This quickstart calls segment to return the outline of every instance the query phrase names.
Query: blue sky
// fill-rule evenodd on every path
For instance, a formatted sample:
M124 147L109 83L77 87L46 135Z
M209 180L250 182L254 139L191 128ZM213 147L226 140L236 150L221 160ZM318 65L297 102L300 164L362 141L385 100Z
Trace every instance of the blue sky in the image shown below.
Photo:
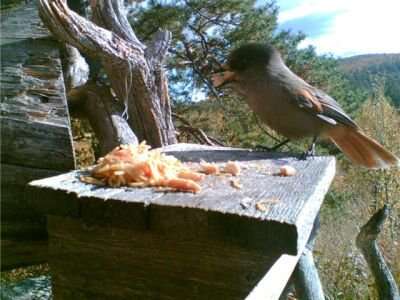
M280 8L279 18L278 20L280 28L285 29L290 29L294 31L302 31L307 35L307 39L300 45L304 47L311 44L316 47L318 54L330 53L339 57L343 57L360 54L373 53L400 53L400 0L289 0L277 0L277 4Z

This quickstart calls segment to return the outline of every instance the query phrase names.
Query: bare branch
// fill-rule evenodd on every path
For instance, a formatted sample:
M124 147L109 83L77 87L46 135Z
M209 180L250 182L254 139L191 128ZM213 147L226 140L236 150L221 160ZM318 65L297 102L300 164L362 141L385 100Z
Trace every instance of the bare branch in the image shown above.
M389 213L388 207L385 205L382 209L378 210L361 229L356 240L357 247L359 248L367 262L375 279L379 296L379 299L396 300L400 300L400 294L399 289L393 276L378 245L377 240L379 233L382 231L383 225Z
M189 46L187 42L183 41L183 44L185 48L186 57L189 59L192 65L192 67L194 71L203 82L204 83L205 83L214 96L218 99L219 99L219 95L215 88L210 80L211 79L206 78L201 71L197 66L191 53L190 52Z
M225 146L224 144L215 138L208 136L202 129L194 127L190 124L190 122L183 117L173 112L173 116L182 123L184 124L180 126L179 125L178 130L181 131L186 132L193 136L196 140L202 144L204 144L212 146Z

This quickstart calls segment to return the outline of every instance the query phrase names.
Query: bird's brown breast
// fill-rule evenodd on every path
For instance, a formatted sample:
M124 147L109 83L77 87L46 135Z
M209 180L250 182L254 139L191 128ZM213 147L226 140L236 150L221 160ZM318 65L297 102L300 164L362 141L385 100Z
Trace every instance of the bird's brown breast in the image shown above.
M331 127L321 120L314 114L300 107L297 103L292 92L280 85L271 85L259 83L245 88L245 100L262 121L264 121L268 126L287 138L296 139L311 136L321 135L323 131Z

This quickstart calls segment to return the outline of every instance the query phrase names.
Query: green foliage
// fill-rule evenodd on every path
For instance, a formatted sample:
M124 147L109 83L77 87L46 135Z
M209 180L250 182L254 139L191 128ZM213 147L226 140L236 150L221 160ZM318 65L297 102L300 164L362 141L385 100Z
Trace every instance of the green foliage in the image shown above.
M220 67L226 56L227 50L246 41L267 41L272 39L273 31L277 25L277 8L274 3L268 3L262 6L255 7L255 0L225 0L221 1L213 0L204 1L200 0L174 1L170 2L152 0L130 17L140 37L145 40L149 39L154 32L161 28L170 30L174 36L170 50L172 54L168 63L169 77L172 96L174 101L184 102L190 100L193 92L202 92L208 94L210 89L209 75Z
M369 93L373 93L376 77L381 78L385 81L384 90L385 95L391 99L396 107L400 107L400 54L370 54L368 55L364 55L356 56L340 60L340 67L350 82L352 87L362 89Z
M400 125L400 118L399 114L384 95L385 86L379 85L375 92L375 97L364 103L359 112L357 119L358 123L368 135L374 137L387 148L400 157L400 135L399 131ZM361 189L357 196L367 199L371 199L372 203L371 212L375 212L378 208L382 207L385 203L392 207L400 209L400 172L399 168L394 168L387 170L372 171L368 170L352 168L348 170L348 175L351 176L354 186L366 185L366 188Z
M0 1L0 11L1 11L14 8L20 5L25 2L22 0L4 0Z

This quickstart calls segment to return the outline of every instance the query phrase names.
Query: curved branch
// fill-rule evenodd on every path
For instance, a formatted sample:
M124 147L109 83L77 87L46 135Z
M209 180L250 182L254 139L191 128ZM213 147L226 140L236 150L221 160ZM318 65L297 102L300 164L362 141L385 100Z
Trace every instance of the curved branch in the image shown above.
M178 129L180 131L186 132L191 135L199 142L202 144L210 145L211 146L227 146L215 138L207 135L202 129L194 127L183 117L175 113L172 115L184 125L179 126Z
M141 45L129 43L124 40L114 33L102 28L87 20L68 8L67 4L62 0L39 0L39 14L45 24L54 35L58 39L62 42L66 42L76 47L82 51L95 57L108 56L115 58L124 60L129 59L134 59L144 52Z
M375 279L380 300L400 300L400 294L395 280L390 270L378 245L377 240L379 234L388 215L388 208L385 204L384 207L375 213L365 225L361 229L356 240L357 247L359 248L367 262Z

